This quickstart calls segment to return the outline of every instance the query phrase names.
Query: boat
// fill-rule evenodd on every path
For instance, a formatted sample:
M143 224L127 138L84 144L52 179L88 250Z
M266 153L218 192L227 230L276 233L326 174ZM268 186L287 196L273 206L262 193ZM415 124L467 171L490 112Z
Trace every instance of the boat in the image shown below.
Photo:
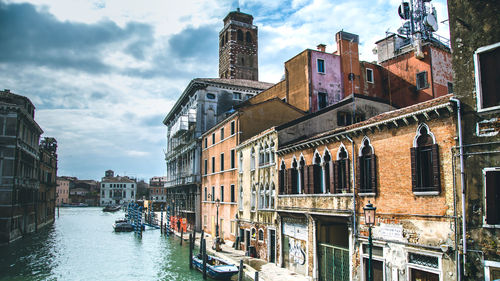
M134 227L131 223L125 222L118 222L113 225L113 227L115 232L130 232L134 231Z
M118 205L114 206L116 205L110 205L106 206L103 210L105 212L115 212L120 210L121 208L122 207Z
M234 264L233 264L215 256L207 255L206 272L209 277L218 280L229 280L234 275L238 273L238 267ZM198 254L193 256L192 261L193 265L200 271L203 272L203 262L202 255Z

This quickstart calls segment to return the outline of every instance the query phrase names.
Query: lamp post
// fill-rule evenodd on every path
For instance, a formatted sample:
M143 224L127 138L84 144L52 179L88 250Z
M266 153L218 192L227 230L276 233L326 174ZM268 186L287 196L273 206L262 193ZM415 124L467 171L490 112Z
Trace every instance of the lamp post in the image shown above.
M219 212L220 200L218 199L217 198L215 202L217 210L216 217L216 239L218 239L219 235L219 219L218 221Z
M369 241L368 239L369 245L369 251L368 272L368 281L373 281L373 277L372 258L372 246L373 248L372 239L372 234L371 229L375 222L375 215L376 207L374 207L368 200L368 204L364 207L365 224L368 225L369 231Z

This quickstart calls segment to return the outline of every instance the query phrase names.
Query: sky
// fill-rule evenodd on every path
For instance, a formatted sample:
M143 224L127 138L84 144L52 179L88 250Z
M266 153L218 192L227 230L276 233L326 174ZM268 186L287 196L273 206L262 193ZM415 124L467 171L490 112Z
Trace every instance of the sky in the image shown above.
M0 89L9 89L14 93L28 97L36 107L35 119L44 131L43 137L55 137L58 142L58 176L73 176L83 179L100 180L109 168L117 174L148 180L152 177L166 175L164 156L167 129L162 121L190 81L195 78L210 78L218 76L218 33L223 27L223 18L238 7L245 13L252 14L259 33L259 81L278 83L284 72L284 62L307 48L314 49L320 42L327 45L327 52L335 52L335 33L342 30L360 35L360 59L368 61L377 61L373 51L376 41L385 37L386 31L395 32L403 23L396 12L401 0L195 0L176 1L172 0L34 0L30 1L0 0ZM438 35L449 38L449 31L446 0L433 0L440 23Z

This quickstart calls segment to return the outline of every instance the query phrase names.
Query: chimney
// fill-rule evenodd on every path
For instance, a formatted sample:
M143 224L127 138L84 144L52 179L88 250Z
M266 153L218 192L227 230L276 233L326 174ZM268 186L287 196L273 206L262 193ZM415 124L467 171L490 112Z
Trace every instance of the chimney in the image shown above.
M355 34L350 33L343 31L338 31L336 35L337 50L335 54L341 56L341 66L343 78L344 86L344 94L343 98L353 93L359 93L360 89L360 81L361 71L360 67L358 47L359 41L359 36Z
M323 52L325 52L326 48L326 45L324 44L321 44L317 45L317 50Z

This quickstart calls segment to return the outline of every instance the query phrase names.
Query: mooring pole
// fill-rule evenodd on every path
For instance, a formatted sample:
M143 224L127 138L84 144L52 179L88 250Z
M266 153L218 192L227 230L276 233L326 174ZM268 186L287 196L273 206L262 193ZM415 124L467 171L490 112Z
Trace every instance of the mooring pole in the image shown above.
M201 243L203 242L204 238L204 230L202 229L200 240L200 254L202 254L202 250Z
M238 281L242 281L243 279L243 260L240 260L238 275Z
M183 235L184 231L182 227L181 230L181 234L180 239L181 237L180 241L180 245L182 245L183 237Z
M163 205L161 205L161 213L160 218L161 216L160 225L160 230L162 235L163 233Z
M189 268L192 269L192 263L193 247L193 236L190 232L189 241Z
M255 273L254 281L259 281L259 273L257 270Z
M57 206L57 213L59 219L59 210L60 206Z
M207 278L206 265L207 261L206 248L206 241L204 238L202 241L203 248L202 252L203 252L202 256L203 260L203 279L206 280Z

